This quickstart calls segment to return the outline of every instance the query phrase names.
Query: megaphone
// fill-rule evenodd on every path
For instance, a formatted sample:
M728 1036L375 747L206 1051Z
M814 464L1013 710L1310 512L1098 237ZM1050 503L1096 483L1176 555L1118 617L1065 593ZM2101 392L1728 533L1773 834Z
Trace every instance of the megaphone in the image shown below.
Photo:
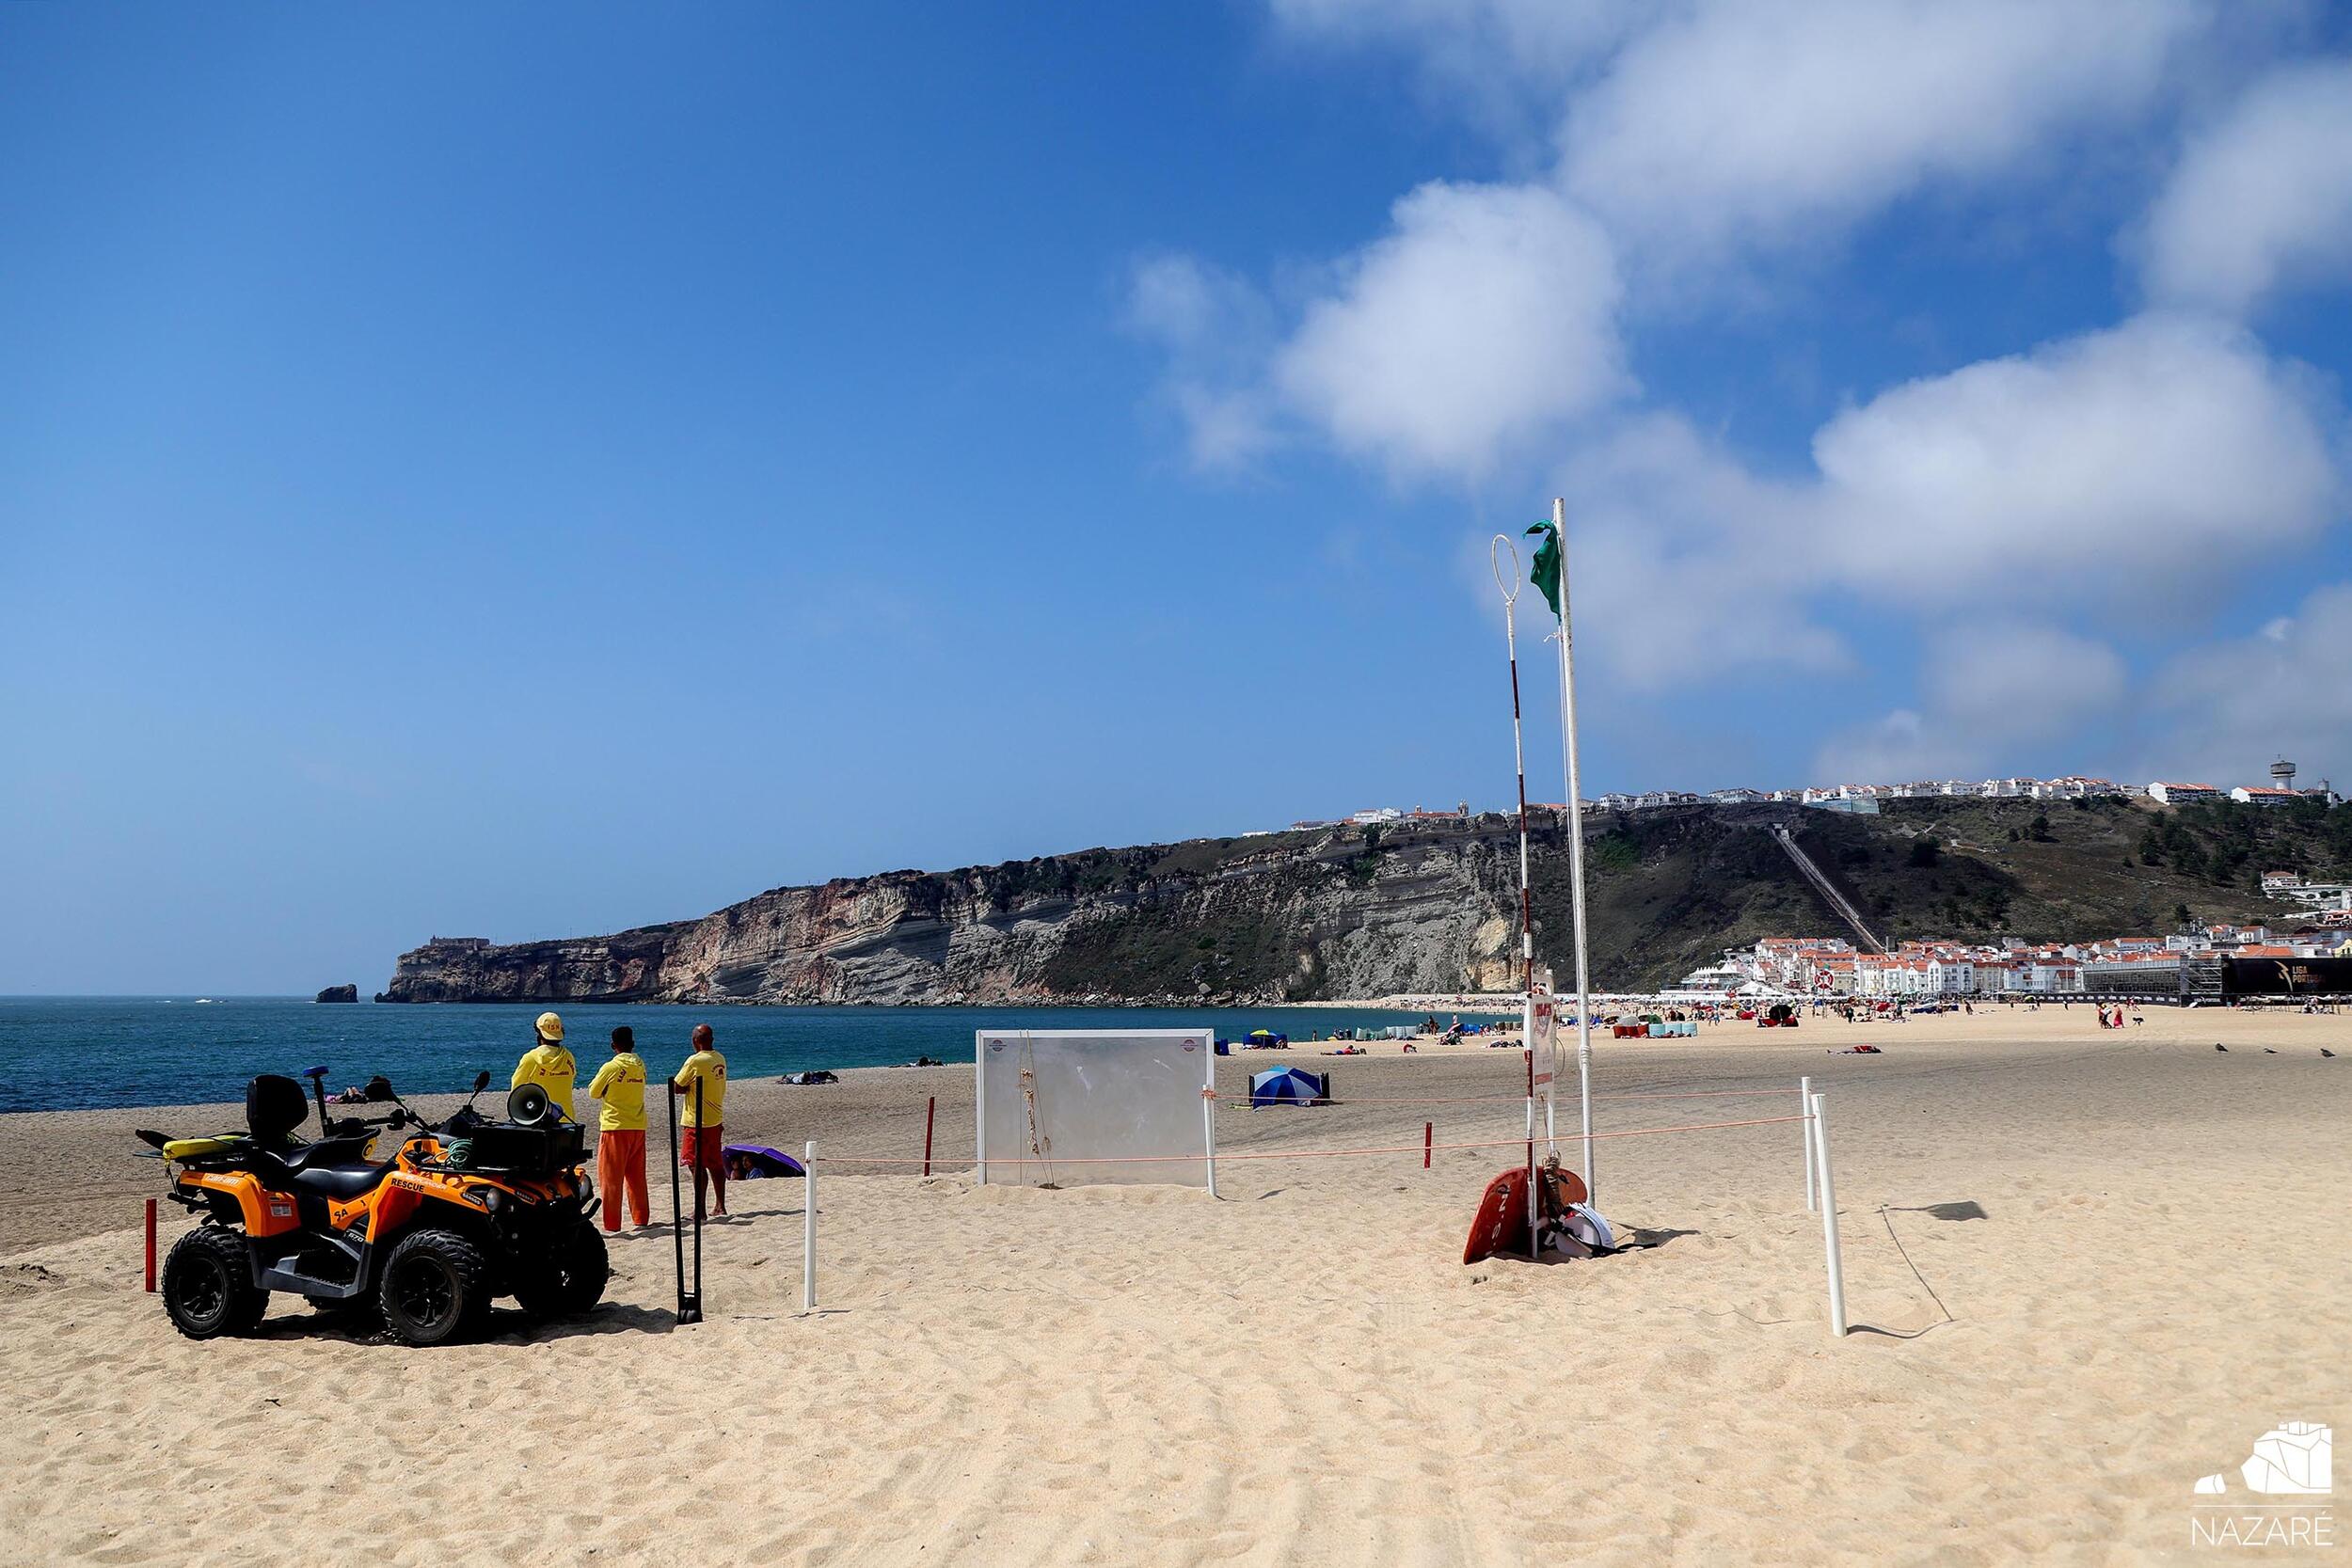
M509 1119L520 1126L536 1126L551 1119L552 1102L546 1089L537 1083L526 1083L514 1088L510 1093L507 1104Z

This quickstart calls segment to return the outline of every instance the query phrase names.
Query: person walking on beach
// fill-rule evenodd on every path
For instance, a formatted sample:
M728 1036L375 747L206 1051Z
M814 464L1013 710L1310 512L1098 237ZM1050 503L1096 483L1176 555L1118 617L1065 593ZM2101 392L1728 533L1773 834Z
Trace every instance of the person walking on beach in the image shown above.
M680 1162L694 1170L695 1204L698 1218L704 1212L706 1180L716 1185L712 1217L728 1218L725 1196L726 1179L722 1149L723 1139L723 1109L726 1085L726 1062L715 1048L713 1032L708 1024L698 1024L692 1032L693 1051L671 1083L671 1093L682 1100ZM701 1111L697 1118L695 1086L700 1085Z
M634 1050L633 1029L625 1025L612 1030L610 1057L589 1085L588 1095L601 1102L596 1182L604 1196L603 1227L610 1234L620 1230L623 1197L627 1197L634 1225L642 1228L649 1223L650 1210L645 1164L645 1066Z
M566 1118L573 1118L577 1067L573 1057L564 1045L564 1026L559 1014L549 1011L540 1014L534 1024L534 1046L521 1056L509 1083L512 1089L532 1082L540 1085Z

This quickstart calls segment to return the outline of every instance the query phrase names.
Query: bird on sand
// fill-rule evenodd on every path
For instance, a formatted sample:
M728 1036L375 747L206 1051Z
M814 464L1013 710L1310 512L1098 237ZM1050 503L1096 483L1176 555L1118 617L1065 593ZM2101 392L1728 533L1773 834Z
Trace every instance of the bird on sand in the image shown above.
M2216 1042L2214 1049L2217 1052L2227 1053L2227 1047L2219 1042Z

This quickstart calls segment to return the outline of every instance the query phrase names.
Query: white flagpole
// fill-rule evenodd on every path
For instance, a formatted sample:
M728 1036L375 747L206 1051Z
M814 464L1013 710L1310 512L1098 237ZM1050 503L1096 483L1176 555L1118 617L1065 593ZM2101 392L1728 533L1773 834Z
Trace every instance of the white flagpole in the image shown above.
M1578 1004L1578 1048L1582 1142L1582 1173L1589 1201L1597 1202L1591 1080L1591 1035L1580 766L1576 722L1569 587L1565 543L1565 499L1555 498L1552 518L1560 552L1559 596L1562 733L1568 811L1573 939Z

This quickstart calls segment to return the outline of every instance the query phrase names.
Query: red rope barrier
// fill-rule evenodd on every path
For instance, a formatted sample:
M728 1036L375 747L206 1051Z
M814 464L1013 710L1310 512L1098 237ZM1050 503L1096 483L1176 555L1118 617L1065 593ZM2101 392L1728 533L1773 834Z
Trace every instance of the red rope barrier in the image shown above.
M1593 1100L1676 1100L1700 1098L1779 1098L1788 1093L1785 1088L1749 1090L1650 1092L1629 1091L1593 1095Z
M1272 1103L1285 1105L1318 1104L1354 1104L1439 1105L1497 1102L1522 1104L1528 1096L1521 1094L1433 1099L1377 1097L1312 1097L1303 1100L1287 1100ZM1219 1101L1230 1106L1252 1108L1245 1100L1236 1099Z
M1424 1106L1495 1102L1524 1103L1525 1093L1502 1095L1442 1098L1415 1098L1375 1096L1323 1097L1279 1101L1283 1104L1387 1104ZM1594 1101L1642 1100L1676 1100L1704 1098L1779 1098L1788 1093L1785 1088L1708 1091L1629 1091L1593 1094ZM1223 1105L1247 1106L1248 1101L1239 1099L1222 1100Z
M1524 1134L1513 1138L1443 1145L1387 1146L1334 1150L1279 1150L1257 1152L1219 1151L1214 1158L1221 1162L1232 1161L1352 1157L1431 1150L1464 1150L1502 1147L1524 1148ZM1791 1123L1810 1119L1804 1115L1594 1132L1595 1140ZM1207 1160L1206 1153L1186 1152L1144 1156L1089 1157L1053 1157L1052 1164L1160 1164ZM912 1157L819 1155L819 1163L918 1164ZM999 1160L1008 1164L1048 1164L1041 1160Z

